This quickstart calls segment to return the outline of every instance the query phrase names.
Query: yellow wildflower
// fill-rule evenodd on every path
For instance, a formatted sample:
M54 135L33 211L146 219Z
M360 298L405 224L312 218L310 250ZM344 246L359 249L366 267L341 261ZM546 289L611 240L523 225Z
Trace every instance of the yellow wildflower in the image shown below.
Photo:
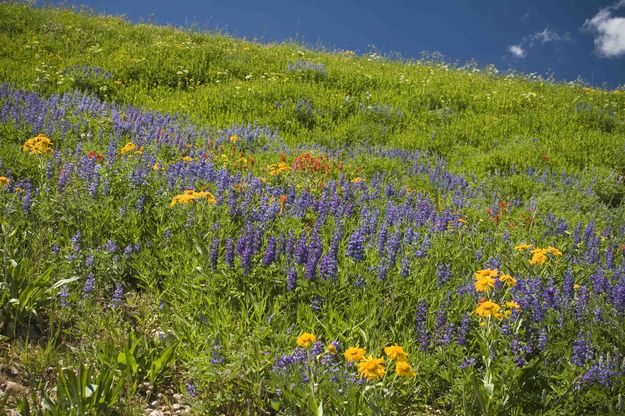
M25 152L32 154L37 154L48 153L52 152L52 140L42 134L40 134L37 136L29 139L24 142L22 149Z
M230 143L236 143L238 140L238 136L235 134L233 134L229 136L229 139Z
M493 278L497 277L499 273L499 269L483 269L474 273L474 276L476 280L483 278L489 277Z
M4 176L0 176L0 184L4 186L6 186L10 184L10 180L6 177Z
M384 348L384 352L385 352L389 359L397 361L406 361L407 359L408 354L404 351L403 347L397 345L393 345Z
M398 376L407 377L414 377L416 374L408 362L402 361L398 361L395 365L395 371Z
M489 277L483 277L479 279L474 282L474 285L476 292L488 292L494 288L495 281L492 277L488 276Z
M360 360L364 357L365 351L363 348L355 347L350 347L344 352L344 356L347 362L351 362Z
M280 162L276 164L272 164L268 166L270 176L275 176L279 175L284 172L287 172L291 170L290 166L284 162Z
M14 190L15 193L19 193L24 192L24 189L20 187L15 187Z
M154 162L153 168L152 166L153 171L157 171L161 169L161 167L159 163L157 161L155 164Z
M186 156L182 157L182 160L186 162L190 162L193 161L193 158L189 156Z
M531 255L532 253L532 258L528 261L532 265L541 265L545 263L548 259L549 258L545 255L547 254L547 250L542 248L537 248L533 250L532 249Z
M506 304L507 307L511 309L520 310L520 305L515 301L507 301Z
M357 177L353 179L350 181L353 183L360 183L364 180L360 177Z
M332 343L331 343L327 345L327 350L332 354L336 354L337 352L336 346Z
M137 145L132 142L128 142L121 148L120 153L123 155L129 153L139 154L143 154L144 148L142 147L138 148Z
M562 256L562 252L556 248L551 246L550 246L545 250L554 256Z
M475 312L478 316L485 317L489 317L494 315L499 312L500 306L496 303L492 301L488 300L483 300L479 302Z
M210 204L215 205L217 201L214 195L209 192L205 191L197 192L193 190L187 190L181 194L174 196L169 206L172 208L178 203L185 204L189 204L193 202L198 199L203 198L207 200Z
M517 245L513 248L516 250L522 251L523 250L533 249L534 247L534 246L530 244L523 243L518 245Z
M505 274L501 274L499 278L500 282L505 283L506 283L508 287L512 287L516 285L516 281L511 275Z
M302 334L297 338L296 342L298 346L306 348L316 341L316 336L310 333L306 332Z
M573 288L575 289L573 290L577 290L581 288L581 285L579 284L574 284Z
M370 355L367 357L362 359L358 364L358 370L361 376L361 377L365 377L369 380L374 380L384 377L385 371L383 364L384 362L384 358L374 358Z

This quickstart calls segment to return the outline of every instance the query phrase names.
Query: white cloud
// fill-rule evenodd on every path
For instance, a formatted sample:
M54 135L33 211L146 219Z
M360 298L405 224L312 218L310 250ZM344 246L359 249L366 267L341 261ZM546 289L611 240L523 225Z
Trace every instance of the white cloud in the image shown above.
M532 46L534 42L546 43L551 42L565 41L567 42L571 41L570 37L568 33L560 34L557 32L552 30L547 27L543 31L532 34L529 38Z
M519 58L523 58L527 56L528 50L534 47L538 43L543 44L553 42L571 42L571 36L567 33L559 33L547 27L539 32L534 33L523 38L522 41L517 44L508 47L508 51L516 57Z
M614 11L625 6L625 0L621 0L611 6L602 9L591 19L586 20L583 27L590 30L596 34L594 42L598 55L605 57L615 57L625 55L625 18L612 15Z
M508 47L508 51L518 58L524 58L526 55L526 51L519 45L512 45Z

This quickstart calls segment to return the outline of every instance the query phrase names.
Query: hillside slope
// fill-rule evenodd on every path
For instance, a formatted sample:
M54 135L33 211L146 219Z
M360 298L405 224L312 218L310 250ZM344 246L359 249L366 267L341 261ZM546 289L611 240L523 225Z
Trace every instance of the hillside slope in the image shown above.
M357 56L348 51L314 51L295 44L259 44L226 36L126 22L122 18L5 3L0 4L0 353L0 407L38 414L189 414L258 415L355 414L616 414L623 411L621 392L625 390L625 94L496 73L493 69L454 68L435 62L397 62L372 54Z

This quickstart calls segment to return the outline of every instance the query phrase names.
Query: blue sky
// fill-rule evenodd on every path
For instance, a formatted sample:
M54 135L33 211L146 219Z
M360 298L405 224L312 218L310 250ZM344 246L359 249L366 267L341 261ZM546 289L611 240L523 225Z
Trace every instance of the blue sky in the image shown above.
M312 46L319 45L332 49L347 49L365 53L373 50L386 54L398 52L405 58L418 58L422 52L441 52L447 61L463 63L473 59L481 66L493 64L503 72L510 69L526 73L552 74L559 80L573 80L580 77L594 85L614 88L625 84L625 0L535 0L517 1L495 0L388 0L384 1L356 0L266 0L262 1L246 0L212 1L206 0L78 0L68 3L88 6L101 13L126 15L133 22L143 21L227 32L235 36L269 42L294 39Z

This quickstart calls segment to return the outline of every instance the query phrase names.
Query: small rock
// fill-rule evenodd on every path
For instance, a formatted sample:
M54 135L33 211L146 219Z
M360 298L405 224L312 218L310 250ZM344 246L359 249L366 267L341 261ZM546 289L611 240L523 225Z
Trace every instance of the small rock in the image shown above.
M158 399L163 399L164 397L165 396L161 393L158 393L157 396Z
M172 404L172 409L173 411L177 411L181 409L182 409L182 405L181 405L177 403L173 405Z
M173 396L174 392L171 388L166 390L166 394L171 396L172 394Z
M165 416L165 415L162 411L158 410L154 410L148 415L151 416Z
M179 402L182 400L182 395L180 393L176 393L172 395L174 396L172 397L174 401Z
M9 375L13 377L17 376L19 373L18 369L15 367L9 367L7 372L8 372Z
M150 403L153 408L158 406L159 405L159 401L158 400L154 400L154 401Z
M20 413L13 409L7 409L9 410L5 410L5 415L8 416L21 416Z
M4 385L2 389L7 396L13 396L18 395L24 393L27 389L23 386L17 383L11 381L7 381Z

